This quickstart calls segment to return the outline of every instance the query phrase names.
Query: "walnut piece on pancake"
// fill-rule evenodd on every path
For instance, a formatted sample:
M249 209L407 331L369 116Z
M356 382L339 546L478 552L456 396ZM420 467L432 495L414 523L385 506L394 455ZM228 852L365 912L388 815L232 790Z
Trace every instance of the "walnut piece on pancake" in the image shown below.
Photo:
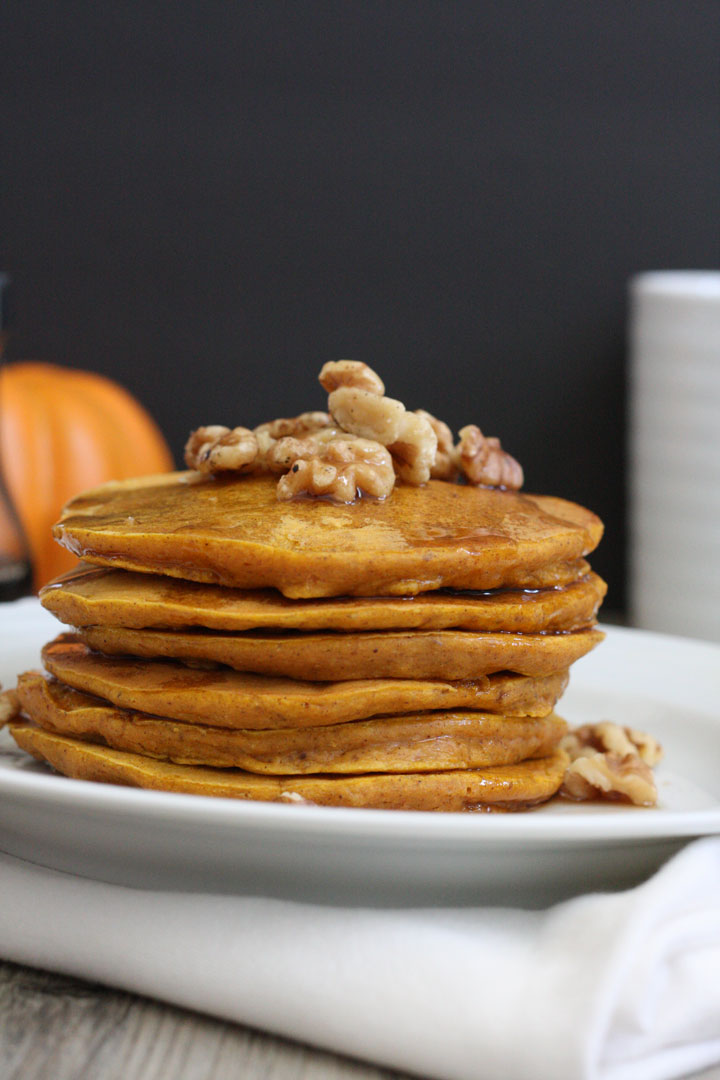
M347 435L323 441L315 438L281 440L276 449L289 464L289 471L279 479L277 491L279 500L288 500L303 495L329 498L336 502L353 503L360 493L383 499L393 490L395 475L392 459L388 451L377 442Z
M309 434L318 432L332 426L332 420L327 412L317 411L308 411L300 414L293 418L282 418L261 424L254 429L254 434L258 442L260 462L265 462L275 443L280 439L288 437L303 437Z
M393 459L398 476L406 483L419 486L425 483L430 479L436 459L438 442L436 434L428 420L414 412L406 412L398 439L388 447Z
M261 424L252 431L246 428L202 427L192 433L184 451L187 467L209 474L227 471L282 474L277 497L284 501L297 495L318 496L350 503L363 494L383 499L390 493L396 476L409 485L420 486L432 479L459 480L460 471L471 484L517 490L523 485L523 471L518 462L503 450L497 438L486 438L475 424L462 429L457 447L449 426L421 408L410 412L401 401L386 396L383 380L365 363L348 360L325 362L318 379L328 394L328 412L314 411ZM373 449L338 449L341 443L350 444L355 438L373 444ZM394 476L388 474L386 457L377 450L378 446L388 452ZM349 496L356 473L355 495ZM328 444L337 444L332 452L325 449Z
M18 717L21 711L21 705L17 694L15 690L7 690L0 693L0 729Z
M273 440L264 455L264 463L269 471L280 474L287 472L298 459L307 459L321 455L323 448L328 442L339 439L348 439L346 435L333 426L324 428L303 434L283 436Z
M636 805L653 806L657 803L657 790L651 767L662 759L662 747L653 737L645 733L609 722L603 722L593 725L585 725L570 732L563 738L561 745L571 759L561 789L561 794L577 800L603 799L628 801Z
M402 402L370 391L350 386L341 386L329 394L329 409L337 424L345 431L377 442L388 448L395 462L397 473L404 482L419 486L430 479L431 469L435 462L438 440L431 424L425 417L406 410Z
M383 382L376 372L363 362L348 360L341 360L336 362L330 361L324 364L319 376L319 383L329 394L342 386L357 388L381 396L385 395L385 387Z
M447 480L452 480L458 475L458 456L452 432L448 425L425 410L417 409L414 414L427 420L435 433L437 440L437 448L434 461L430 470L431 478Z
M258 442L253 432L243 426L232 429L218 425L212 425L199 428L193 431L185 447L184 458L188 467L204 473L215 473L225 471L247 472L257 460L259 452Z
M350 386L340 386L329 394L328 402L329 410L336 424L344 431L388 445L397 440L401 433L403 418L406 411L402 402L367 390Z
M477 425L469 425L460 430L460 443L458 448L459 464L464 474L472 484L516 490L522 487L524 480L522 467L512 456L502 449L499 439L492 437L485 437Z

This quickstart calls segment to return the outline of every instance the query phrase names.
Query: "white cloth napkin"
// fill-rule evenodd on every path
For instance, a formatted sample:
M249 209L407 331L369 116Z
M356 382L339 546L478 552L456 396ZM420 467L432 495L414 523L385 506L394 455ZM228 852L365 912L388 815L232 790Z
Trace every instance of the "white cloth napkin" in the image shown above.
M650 1080L682 1076L720 1060L720 839L705 839L687 847L645 884L626 893L583 896L540 913L505 909L376 910L321 907L278 900L144 891L81 879L0 854L0 955L13 961L84 977L393 1067L447 1080Z

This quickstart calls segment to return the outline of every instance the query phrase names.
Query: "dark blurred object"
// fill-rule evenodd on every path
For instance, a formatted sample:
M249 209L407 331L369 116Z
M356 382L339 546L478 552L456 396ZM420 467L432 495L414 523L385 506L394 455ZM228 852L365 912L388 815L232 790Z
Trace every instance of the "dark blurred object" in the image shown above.
M26 542L19 523L8 497L4 483L0 476L0 602L13 600L32 593L32 572Z
M0 602L13 600L30 593L32 585L32 574L28 548L22 529L7 492L4 479L3 461L0 454ZM10 321L8 316L10 279L8 275L0 272L0 363L1 365ZM0 417L2 412L0 401Z

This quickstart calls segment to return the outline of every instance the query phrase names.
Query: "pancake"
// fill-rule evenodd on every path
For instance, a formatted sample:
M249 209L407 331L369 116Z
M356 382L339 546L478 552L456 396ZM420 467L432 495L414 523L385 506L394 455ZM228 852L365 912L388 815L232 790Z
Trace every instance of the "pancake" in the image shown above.
M605 634L594 629L554 635L528 635L458 631L389 631L354 633L226 634L213 631L174 631L126 629L115 627L85 627L77 635L92 648L106 654L153 658L159 657L224 664L241 671L299 679L328 681L373 678L411 678L461 680L506 670L525 675L542 676L564 670L602 641Z
M198 722L226 728L270 728L309 727L346 722L383 714L398 715L423 711L470 709L513 716L543 717L549 713L567 685L568 671L537 679L511 674L502 674L462 681L379 679L323 683L276 678L237 672L229 669L203 670L172 662L106 657L92 652L73 635L62 635L43 649L42 658L47 670L67 685L102 698L118 706L192 723Z
M462 811L497 808L520 809L549 799L561 786L568 758L562 750L542 758L511 765L421 773L393 774L384 773L340 776L267 777L242 771L173 764L76 740L24 723L12 723L9 730L18 745L37 759L46 762L62 774L75 778L159 790L257 801L288 802L307 801L318 805L438 811Z
M460 589L536 588L545 568L578 560L594 549L602 534L602 522L590 511L562 499L432 481L421 488L400 484L385 502L365 498L351 505L332 505L320 499L279 502L274 477L263 475L224 479L189 472L112 483L86 492L69 502L53 535L79 557L96 564L242 588L275 588L293 599L347 595L411 595L445 587Z
M25 674L18 681L18 696L24 712L42 728L85 741L104 743L112 748L178 763L240 768L254 773L287 775L324 773L409 772L483 767L508 764L551 754L566 731L565 723L553 713L544 719L512 718L475 712L426 713L401 717L387 717L315 728L229 731L210 726L185 724L117 708L36 674Z
M41 590L41 602L61 621L72 626L184 629L195 626L222 631L273 630L326 630L353 631L399 629L498 631L525 633L574 630L591 626L606 592L605 583L592 572L565 587L532 591L504 590L488 593L427 593L405 598L356 597L291 601L275 590L244 591L151 575L82 566Z

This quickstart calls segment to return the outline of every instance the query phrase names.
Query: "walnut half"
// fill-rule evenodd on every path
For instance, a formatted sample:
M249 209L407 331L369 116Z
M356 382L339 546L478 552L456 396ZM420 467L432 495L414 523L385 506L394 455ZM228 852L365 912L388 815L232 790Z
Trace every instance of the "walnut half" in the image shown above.
M331 418L327 412L317 411L309 411L292 418L281 418L261 424L253 430L258 443L260 460L264 462L268 457L278 439L289 437L302 437L330 427L332 423Z
M437 436L428 419L417 413L408 412L402 402L356 386L342 385L329 394L329 410L336 422L343 431L380 443L390 451L400 478L409 484L420 485L429 481L437 450Z
M447 480L452 480L456 478L458 473L458 457L455 446L452 432L448 425L423 409L417 409L415 413L426 420L430 425L435 433L437 440L437 447L434 461L429 472L432 478Z
M382 499L391 493L396 480L391 456L383 446L371 440L341 434L328 440L315 439L311 436L304 440L287 438L279 442L275 450L289 466L289 471L278 481L277 494L280 500L289 500L302 495L327 498L336 502L353 503L360 494Z
M328 404L330 412L335 422L343 431L388 445L399 439L406 407L398 400L379 395L371 391L352 386L340 386L329 394Z
M213 425L199 428L193 431L185 447L184 459L188 467L204 473L215 473L225 471L246 472L255 464L259 451L257 439L252 431L243 427L237 427L233 429L218 425Z
M366 363L349 360L341 360L335 362L331 361L324 364L319 376L319 382L326 391L330 393L342 386L360 389L381 396L385 394L385 386L380 377Z
M406 412L403 417L398 438L387 447L393 458L397 473L404 482L414 485L422 485L430 479L431 471L436 459L437 447L437 437L430 422L418 413Z
M502 449L499 439L492 437L485 437L480 429L475 425L469 425L460 430L459 463L464 474L472 484L515 490L519 490L523 486L524 479L522 467L513 457Z
M564 778L560 793L577 800L602 799L628 801L636 805L653 806L657 801L657 790L651 766L657 764L663 755L660 745L650 735L607 722L593 725L586 725L568 733L562 740L562 748L569 754L571 761Z
M269 444L264 456L264 463L271 472L280 474L286 472L296 460L317 457L321 454L321 448L328 442L338 438L347 437L335 427L327 427L300 435L288 435L274 440Z

